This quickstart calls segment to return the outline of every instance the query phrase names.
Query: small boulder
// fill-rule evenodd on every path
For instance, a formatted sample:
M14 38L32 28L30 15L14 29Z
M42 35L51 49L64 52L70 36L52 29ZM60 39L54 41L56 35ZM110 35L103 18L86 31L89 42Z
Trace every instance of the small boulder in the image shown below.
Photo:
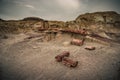
M95 47L93 46L86 46L85 49L88 50L95 50Z

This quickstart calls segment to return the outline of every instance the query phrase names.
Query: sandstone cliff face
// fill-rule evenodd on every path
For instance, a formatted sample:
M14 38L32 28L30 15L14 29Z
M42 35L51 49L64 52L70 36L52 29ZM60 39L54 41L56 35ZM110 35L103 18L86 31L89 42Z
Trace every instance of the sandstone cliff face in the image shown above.
M44 22L43 19L30 17L29 18L25 18L22 20L10 20L6 21L0 20L0 33L15 33L26 32L34 29L34 25L38 23L38 22L42 23L38 25L40 26L41 24L43 26L42 22L43 23Z
M39 32L39 29L43 28L47 29L51 29L55 28L60 29L65 29L76 30L85 29L90 32L88 33L93 33L93 32L98 34L104 37L110 37L115 39L120 36L120 14L117 13L112 11L108 11L104 12L100 12L90 13L83 14L77 17L75 20L71 21L64 22L62 21L50 21L35 17L29 17L25 18L22 20L9 20L7 21L0 19L0 33L18 33L22 32L35 31Z
M65 22L61 21L50 21L44 20L40 18L32 17L29 17L25 18L21 20L9 20L7 21L0 19L0 33L15 33L26 32L30 30L37 31L39 31L39 28L47 28L45 29L52 28L61 28L65 26Z
M61 21L48 21L49 27L52 28L63 28L65 26L65 22Z
M115 31L120 32L119 30L120 28L120 14L117 13L112 11L107 11L109 12L102 12L88 13L81 15L76 18L77 19L71 22L69 22L69 24L73 24L74 27L74 25L80 27L78 28L83 28L93 31L98 32L98 31L113 32L117 32Z
M81 29L85 29L89 31L91 33L93 32L98 34L102 36L103 37L111 38L114 39L119 38L120 34L120 14L117 13L112 11L108 11L106 12L101 12L89 13L83 14L79 16L73 21L66 22L67 27L73 29L77 30ZM112 34L114 35L109 35Z

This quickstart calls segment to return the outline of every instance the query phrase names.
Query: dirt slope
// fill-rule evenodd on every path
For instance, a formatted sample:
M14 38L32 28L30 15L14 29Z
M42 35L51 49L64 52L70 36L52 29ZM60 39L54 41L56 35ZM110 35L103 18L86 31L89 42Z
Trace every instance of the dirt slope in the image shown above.
M75 20L71 21L64 22L62 21L50 21L39 18L33 17L24 18L23 20L4 20L0 19L0 78L3 80L120 80L120 44L118 43L114 43L114 41L120 42L120 14L119 14L115 12L108 11L110 12L101 12L89 13L78 16ZM70 51L70 58L78 61L78 66L75 68L70 68L62 64L55 61L55 56L59 54L64 51ZM74 38L76 38L80 39L85 38L85 44L82 46L69 45L70 41ZM113 41L109 43L108 41L104 42L110 45L106 45L96 42L100 40L95 41L96 39L90 37L90 34L94 34L98 38L106 40L107 37ZM79 33L79 30L87 30L88 33L87 36L82 36L79 34L73 33L71 32L78 31ZM97 48L93 51L84 50L85 46L89 46L94 46ZM65 32L61 32L61 30L66 31L67 30L72 31L67 33ZM92 38L89 40L87 40L87 37ZM40 31L40 29L42 30L44 31Z
M95 43L93 43L86 41L84 45L82 46L77 46L71 45L65 46L62 44L63 42L71 40L70 36L66 35L62 36L65 38L56 39L55 41L55 39L49 42L42 42L39 40L39 36L38 38L34 38L26 41L25 38L29 36L30 35L24 34L20 34L18 35L9 35L9 38L7 39L1 39L0 46L0 62L1 76L2 80L119 80L120 78L120 71L119 73L120 65L120 47L119 45L107 46L101 44ZM70 68L65 66L61 63L56 62L54 57L58 54L62 52L63 51L70 51L70 58L72 58L74 60L78 60L79 63L77 67L75 68ZM96 50L92 51L88 51L83 48L87 45L91 45L96 47Z

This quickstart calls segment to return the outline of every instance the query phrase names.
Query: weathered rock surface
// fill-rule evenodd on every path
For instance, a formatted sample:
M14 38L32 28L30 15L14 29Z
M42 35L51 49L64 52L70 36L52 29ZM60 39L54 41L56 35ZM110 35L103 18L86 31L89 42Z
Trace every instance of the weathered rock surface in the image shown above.
M84 27L88 29L99 31L112 32L116 32L118 28L119 29L120 29L119 25L120 27L120 14L117 13L112 11L107 11L109 12L102 12L88 13L81 15L78 17L77 17L75 21L77 21L75 22L79 24L79 27L81 24L81 27Z
M57 32L56 33L60 30L74 30L72 31L78 30L85 29L87 30L89 34L95 33L103 37L104 37L118 41L120 40L120 14L117 13L112 11L108 11L104 12L100 12L90 13L83 14L77 17L75 20L71 21L64 22L62 21L50 21L35 17L28 17L21 20L7 20L7 21L0 19L0 33L18 33L23 32L25 33L31 31L39 32L42 31L55 32L53 33Z
M104 43L110 39L118 40L120 34L119 33L120 30L119 25L119 14L114 12L99 12L95 13L92 13L86 14L79 16L76 20L72 21L65 22L59 21L49 21L33 17L26 18L22 20L7 20L9 21L0 20L0 78L3 80L120 80L120 46L119 44L115 44L111 46L108 46L96 43L93 41ZM73 69L66 67L63 65L56 62L54 58L59 53L63 52L64 51L69 51L73 54L69 57L74 60L77 60L79 63L77 67ZM81 38L81 39L85 38L85 39L89 38L92 42L89 42L85 40L85 44L82 46L77 46L73 45L65 46L74 38ZM83 29L87 30L87 36L82 36L77 33L81 30L85 30ZM92 51L84 50L85 46L89 46L94 46L96 49ZM109 19L105 21L102 17L103 14L111 16L107 18L111 18L114 20L112 21ZM80 20L82 16L86 16L87 20ZM97 40L98 39L96 38L104 40L103 41ZM21 33L19 34L12 34L14 33ZM96 17L95 19L92 17ZM112 23L107 23L110 22ZM98 34L100 35L95 35Z

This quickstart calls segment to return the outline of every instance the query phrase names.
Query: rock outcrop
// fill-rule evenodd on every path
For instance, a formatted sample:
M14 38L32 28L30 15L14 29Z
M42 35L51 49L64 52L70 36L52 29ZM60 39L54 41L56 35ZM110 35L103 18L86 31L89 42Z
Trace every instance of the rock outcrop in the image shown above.
M117 40L115 39L120 39L120 38L118 38L120 35L120 14L117 13L112 11L107 11L105 12L101 12L89 13L83 14L77 17L75 20L71 21L63 22L65 21L50 21L35 17L28 17L21 20L7 20L7 21L0 19L0 33L16 33L25 32L25 33L29 31L33 31L37 32L46 31L48 33L54 32L52 33L53 35L62 30L65 31L69 32L70 30L70 34L73 34L75 32L78 32L84 29L87 30L87 33L90 34L94 33L107 38ZM71 33L72 31L73 33ZM77 35L76 33L75 35ZM113 35L110 35L111 34Z
M117 36L120 36L120 14L117 13L113 11L108 11L104 12L100 12L90 13L83 14L77 17L75 20L66 22L66 27L70 28L71 29L77 30L82 29L86 29L90 34L95 33L103 37L105 37L111 39L115 39L113 40L120 38ZM115 34L113 35L108 35L110 34Z
M99 31L112 32L114 32L119 31L120 32L119 30L117 29L120 29L120 14L117 13L112 11L107 11L109 12L102 12L88 13L78 16L75 21L76 23L77 24L82 27L89 29L93 31L97 31L95 32Z

